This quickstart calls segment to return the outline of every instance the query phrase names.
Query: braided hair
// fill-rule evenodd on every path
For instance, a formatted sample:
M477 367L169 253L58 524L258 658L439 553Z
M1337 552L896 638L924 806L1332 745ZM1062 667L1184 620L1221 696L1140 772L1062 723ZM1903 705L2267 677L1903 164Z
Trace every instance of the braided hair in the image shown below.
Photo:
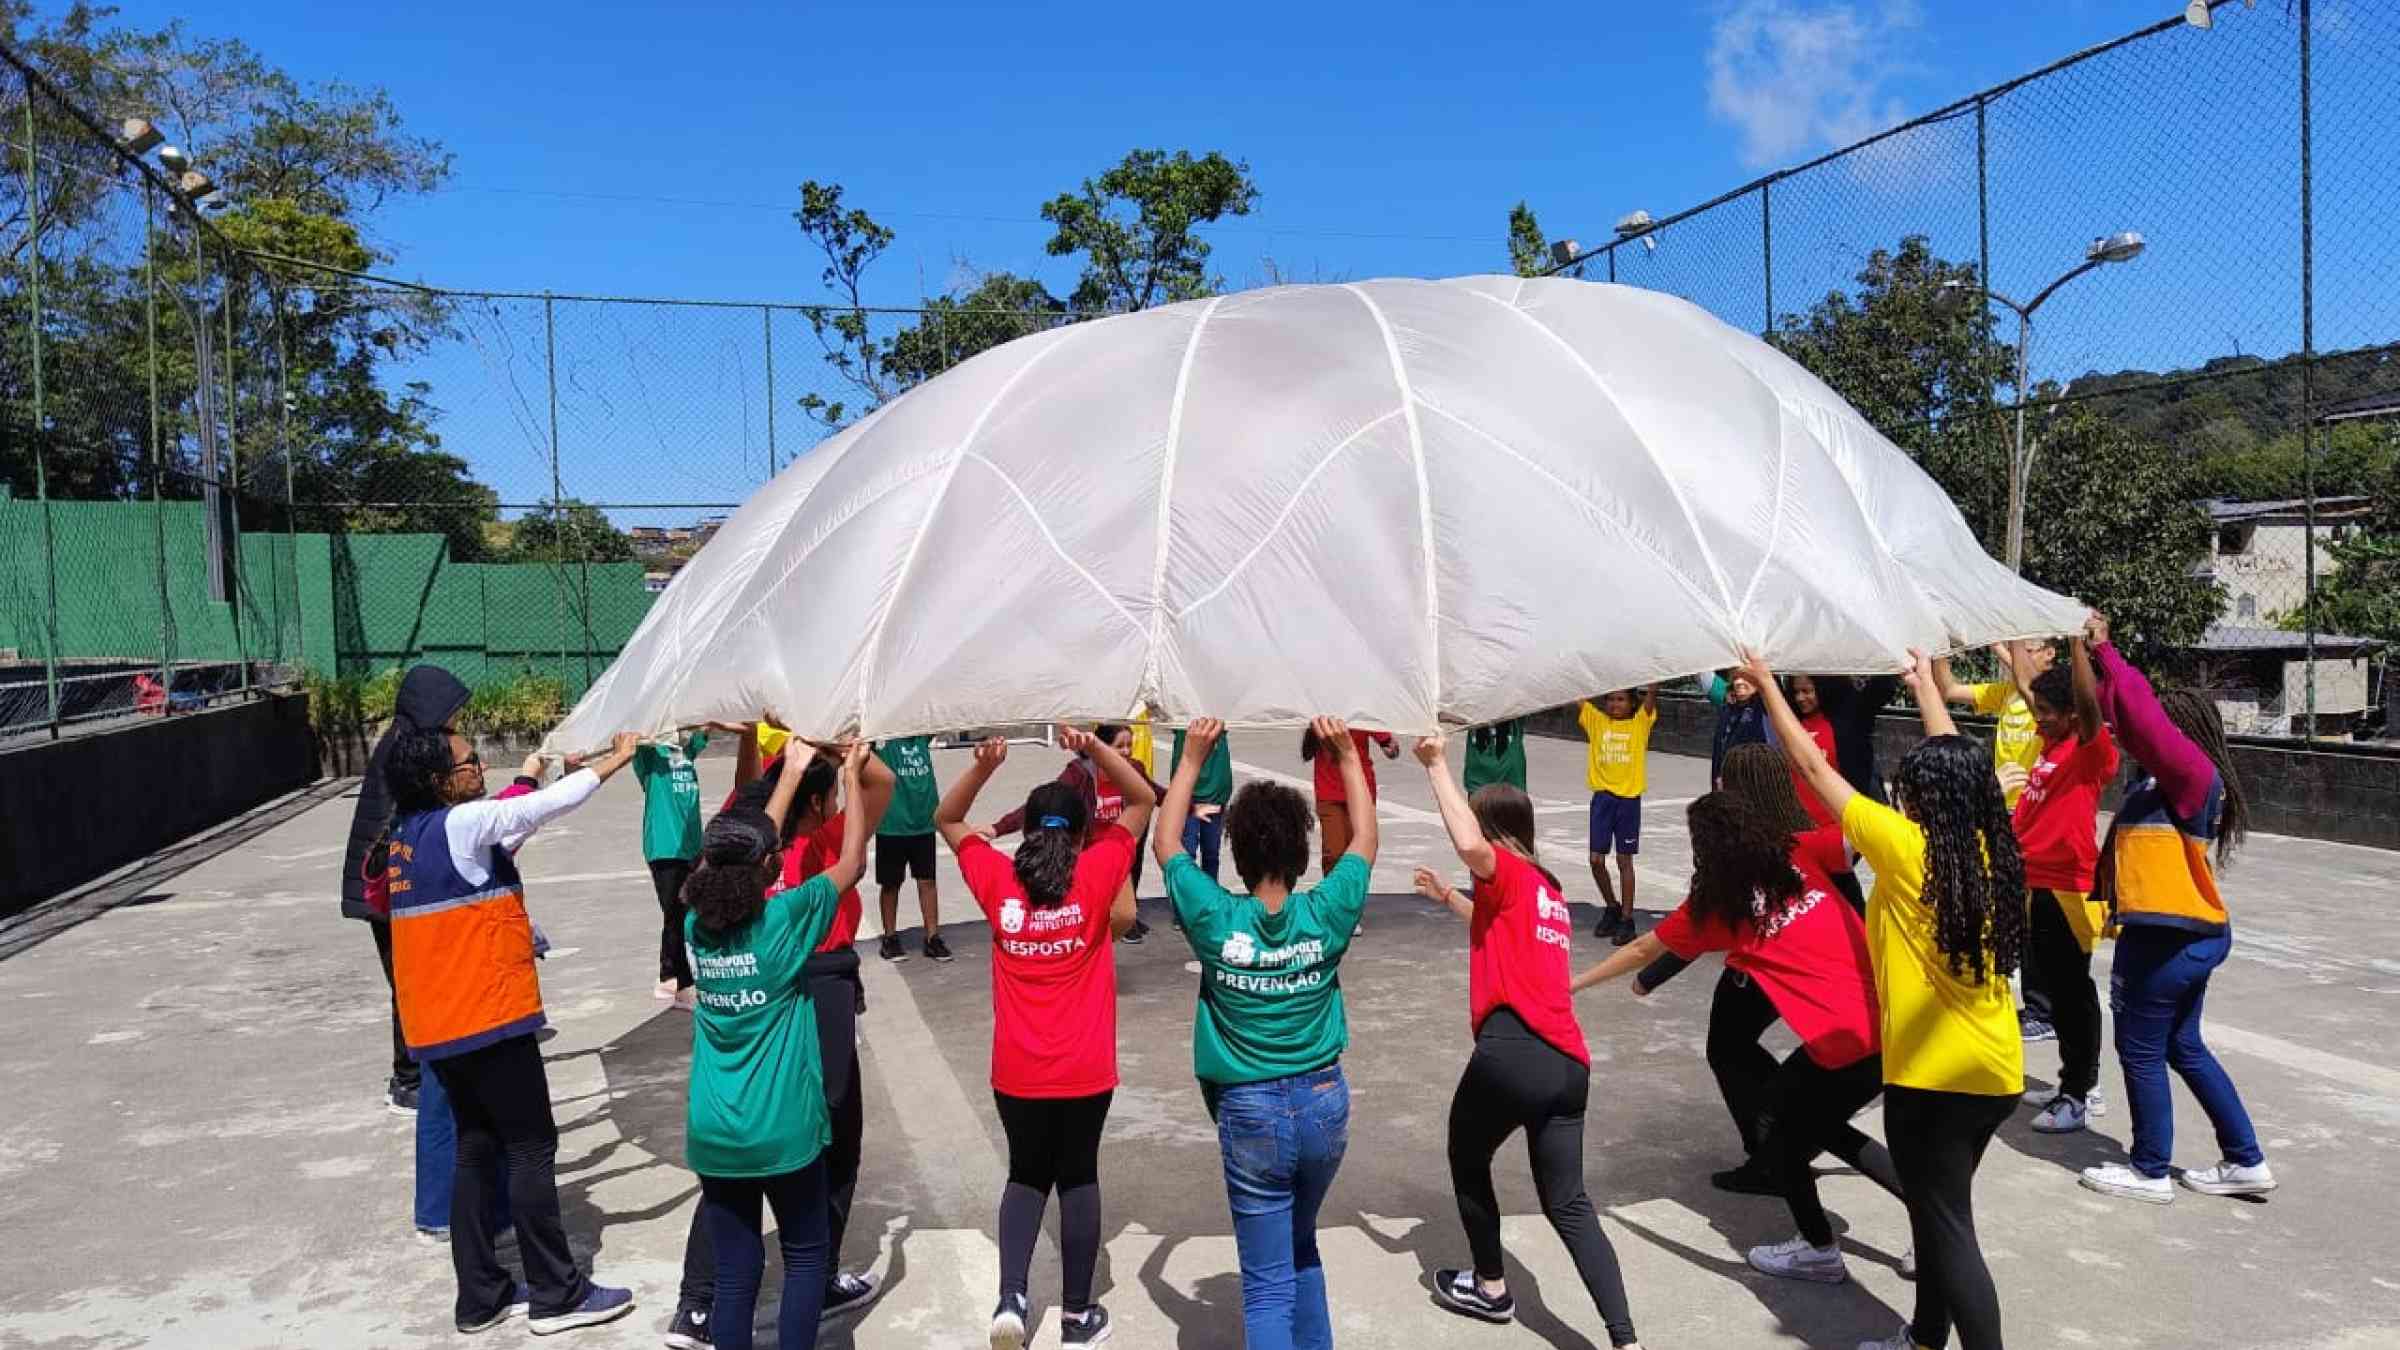
M1893 779L1906 812L1922 829L1926 839L1924 902L1933 910L1935 945L1947 960L1951 974L1981 985L1995 974L2006 978L2018 969L2025 943L2028 917L2022 855L1998 780L1992 771L1989 751L1976 741L1954 734L1929 738L1910 751L1899 763Z
M1790 861L1790 833L1775 807L1738 794L1729 787L1699 797L1686 809L1694 854L1689 903L1694 917L1735 929L1752 927L1762 913L1774 911L1803 892L1803 880Z
M2172 688L2159 695L2160 706L2174 726L2209 758L2222 784L2222 808L2217 822L2215 864L2222 868L2246 839L2249 823L2247 800L2233 762L2221 715L2213 700L2191 688Z
M1746 814L1777 825L1787 836L1808 832L1816 826L1801 804L1792 778L1789 764L1780 748L1761 743L1745 743L1728 749L1721 767L1722 792L1740 804Z

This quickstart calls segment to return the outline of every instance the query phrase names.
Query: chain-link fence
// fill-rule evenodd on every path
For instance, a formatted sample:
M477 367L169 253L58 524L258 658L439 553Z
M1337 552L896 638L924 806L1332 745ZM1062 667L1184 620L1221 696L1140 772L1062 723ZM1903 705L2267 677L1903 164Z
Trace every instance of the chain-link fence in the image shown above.
M2295 0L2259 7L2216 0L2206 28L2178 17L2101 45L1810 162L1775 172L1686 212L1629 219L1605 245L1564 249L1555 271L1670 291L1775 341L1834 386L1941 479L1995 555L2012 558L2018 532L2026 574L2059 590L2106 599L2177 676L2213 688L2237 730L2270 735L2374 734L2385 726L2384 651L2400 634L2400 248L2385 204L2400 175L2400 7L2355 0Z
M80 110L0 50L0 541L0 735L158 712L308 678L324 715L374 721L402 663L438 661L469 680L486 726L539 725L604 669L666 582L756 487L837 427L979 350L1078 317L1048 309L874 309L455 292L377 279L257 208L210 217L201 184L163 174L116 122ZM1776 338L1940 477L1995 554L2007 557L2016 513L2028 575L2105 604L2161 658L2216 689L2241 731L2345 734L2377 720L2382 643L2400 638L2400 493L2392 467L2400 393L2395 247L2381 202L2399 174L2400 8L2356 0L2220 6L2208 31L2174 21L2091 50L1573 257L1574 274L1667 290Z

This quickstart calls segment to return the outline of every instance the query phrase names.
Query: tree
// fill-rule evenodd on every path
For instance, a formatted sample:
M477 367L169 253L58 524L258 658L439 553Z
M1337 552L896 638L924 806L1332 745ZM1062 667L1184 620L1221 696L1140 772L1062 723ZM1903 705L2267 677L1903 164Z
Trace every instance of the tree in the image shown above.
M891 244L897 235L859 208L843 209L841 186L809 180L801 184L802 208L793 214L803 233L820 248L827 261L819 279L844 302L831 310L808 309L808 320L823 349L825 360L840 376L867 397L869 409L880 405L897 392L883 368L881 345L871 336L869 316L862 299L861 282L868 268ZM798 401L802 410L829 427L843 426L852 410L846 400L828 400L811 390Z
M975 287L926 300L919 321L900 329L884 342L880 358L883 371L901 389L915 386L986 350L1063 322L1067 307L1038 282L1003 271L985 274Z
M1923 237L1910 236L1895 251L1875 250L1859 274L1856 293L1831 292L1801 314L1779 315L1773 342L1827 383L1922 466L1948 493L1987 549L1998 555L2005 528L2006 466L2014 429L1995 392L2013 380L2013 350L1989 331L1972 297L1978 284L1974 266L1936 258ZM2129 642L2150 649L2194 641L2222 604L2217 585L2193 573L2208 554L2209 526L2191 464L2150 439L2132 435L2085 404L2061 404L2055 385L2033 390L2027 432L2042 448L2028 491L2025 575L2035 582L2103 607Z
M1549 268L1548 245L1533 210L1521 200L1509 212L1507 247L1513 273L1521 277L1539 276Z
M1137 150L1075 191L1059 194L1041 207L1041 216L1057 227L1045 250L1052 256L1084 255L1085 268L1068 301L1078 312L1124 312L1206 296L1222 287L1207 271L1211 246L1195 232L1199 226L1250 213L1258 197L1246 164L1213 151L1195 158L1189 151Z
M2320 555L2320 572L2313 612L2308 604L2279 616L2279 625L2287 631L2305 631L2313 620L2317 632L2376 638L2400 646L2400 463L2387 470L2375 490L2372 511L2362 530L2330 543Z
M514 523L510 544L502 562L607 562L630 561L636 557L630 538L616 529L602 510L574 498L566 498L555 508L547 506L534 510Z

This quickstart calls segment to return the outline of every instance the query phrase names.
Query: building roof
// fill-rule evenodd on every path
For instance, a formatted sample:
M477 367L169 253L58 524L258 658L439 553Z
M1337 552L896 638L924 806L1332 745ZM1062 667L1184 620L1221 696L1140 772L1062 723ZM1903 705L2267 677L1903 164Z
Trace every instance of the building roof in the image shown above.
M2335 403L2316 410L2316 419L2319 424L2379 417L2400 417L2400 389L2367 395Z
M2223 654L2249 653L2268 654L2305 652L2307 644L2306 634L2281 629L2227 625L2210 625L2198 643L2186 650ZM2325 633L2316 634L2316 649L2320 657L2344 658L2366 654L2383 648L2386 644L2380 639Z
M2204 503L2213 521L2221 524L2286 516L2304 518L2307 506L2306 499L2246 502L2223 499L2210 499ZM2364 513L2372 505L2365 495L2332 495L2317 497L2316 508L2320 522L2329 516L2344 517Z

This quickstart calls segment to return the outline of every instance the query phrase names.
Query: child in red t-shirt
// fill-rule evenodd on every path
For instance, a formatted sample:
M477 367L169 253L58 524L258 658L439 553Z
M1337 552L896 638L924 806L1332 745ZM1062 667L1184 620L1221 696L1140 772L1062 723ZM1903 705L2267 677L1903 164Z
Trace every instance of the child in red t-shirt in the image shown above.
M1575 990L1589 989L1671 954L1661 974L1646 970L1633 981L1634 993L1645 996L1681 966L1709 951L1726 952L1726 968L1751 982L1770 1009L1797 1033L1802 1044L1775 1069L1766 1086L1756 1160L1775 1180L1799 1228L1797 1238L1749 1250L1750 1265L1771 1275L1833 1284L1848 1278L1816 1186L1812 1160L1830 1151L1898 1197L1902 1192L1887 1150L1848 1123L1883 1091L1879 1017L1863 921L1836 893L1781 809L1769 812L1727 790L1702 796L1688 808L1694 863L1690 897L1650 933L1575 978Z
M1347 850L1353 833L1339 755L1321 754L1317 732L1313 726L1302 735L1301 758L1313 765L1313 789L1319 823L1321 872L1328 876ZM1379 792L1374 763L1367 753L1370 744L1380 745L1387 759L1397 759L1400 750L1396 739L1386 731L1351 730L1350 735L1365 773L1366 786L1371 801Z
M1572 1008L1570 953L1573 920L1559 883L1536 859L1534 808L1524 791L1504 782L1483 786L1470 800L1448 770L1441 736L1420 739L1414 753L1427 770L1452 843L1474 879L1471 899L1425 868L1415 874L1418 891L1446 905L1470 924L1470 1023L1475 1045L1450 1106L1447 1141L1452 1180L1473 1257L1473 1270L1437 1270L1434 1295L1449 1310L1494 1323L1512 1320L1515 1304L1506 1287L1491 1159L1511 1134L1525 1130L1540 1202L1608 1327L1613 1346L1637 1345L1617 1256L1597 1220L1583 1180L1584 1121L1590 1086L1590 1056Z
M1007 741L995 738L978 747L972 766L952 784L935 813L935 828L955 852L964 880L991 925L993 1009L992 1076L994 1099L1009 1145L1009 1177L999 1208L1000 1294L990 1327L993 1346L1021 1346L1028 1331L1028 1270L1051 1189L1059 1193L1064 1294L1062 1345L1093 1345L1108 1335L1108 1313L1090 1298L1101 1228L1097 1159L1100 1136L1117 1081L1114 941L1136 917L1130 875L1136 839L1146 837L1156 795L1137 765L1087 731L1061 726L1059 744L1094 764L1121 803L1115 821L1093 830L1087 793L1054 780L1031 791L1022 812L1024 836L1012 860L966 822L977 794L1007 757Z
M2096 821L2101 795L2117 775L2121 759L2102 717L2096 675L2082 637L2073 640L2069 663L2044 670L2025 690L2043 746L2014 809L2013 824L2022 850L2030 906L2027 939L2030 977L2048 997L2062 1064L2057 1087L2031 1125L2039 1133L2068 1133L2083 1130L2105 1107L2097 1086L2101 1041L2100 1002L2090 969L2094 946L2106 925L2105 907L2091 900L2099 846Z

